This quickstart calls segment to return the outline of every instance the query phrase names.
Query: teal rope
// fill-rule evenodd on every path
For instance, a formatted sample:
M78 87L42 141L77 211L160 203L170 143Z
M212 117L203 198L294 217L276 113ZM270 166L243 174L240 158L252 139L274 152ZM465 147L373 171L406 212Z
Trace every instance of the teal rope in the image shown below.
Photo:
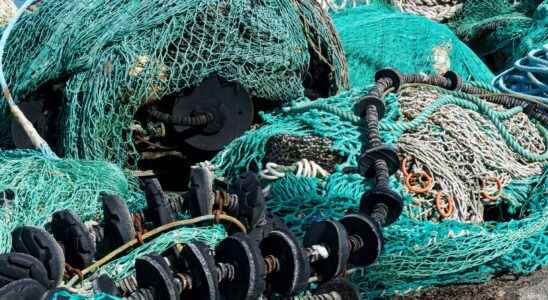
M450 91L433 86L431 87L450 96L435 101L414 119L408 122L400 122L393 124L381 123L379 126L381 130L385 130L396 131L400 133L417 128L427 121L432 114L442 106L451 104L475 111L486 116L495 126L508 146L515 152L528 160L536 162L544 161L548 160L548 148L541 154L532 153L519 144L504 125L502 121L506 120L517 113L522 111L522 107L516 107L505 111L499 112L494 110L482 99L462 92L454 91ZM315 109L327 112L336 115L342 120L349 121L356 124L360 124L360 118L355 115L351 112L343 110L328 104L317 102L307 102L305 103L298 103L291 107L284 108L284 112L288 113L299 112L304 112ZM548 145L548 130L541 126L535 124L543 136L545 145Z
M340 109L332 105L325 103L308 101L306 102L301 102L297 103L290 107L284 107L283 110L286 113L293 113L306 112L310 110L315 109L327 112L337 116L344 121L348 121L354 123L360 123L360 118L353 113L345 110Z

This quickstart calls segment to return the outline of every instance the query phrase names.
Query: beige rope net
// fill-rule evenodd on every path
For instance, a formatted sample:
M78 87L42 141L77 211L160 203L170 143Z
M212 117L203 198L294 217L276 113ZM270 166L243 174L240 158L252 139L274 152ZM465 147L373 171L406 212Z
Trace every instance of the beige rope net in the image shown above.
M397 143L405 159L403 172L414 174L400 177L407 189L414 197L414 202L407 208L409 215L416 219L425 220L457 219L465 222L476 223L483 223L484 207L507 200L501 190L513 181L542 173L542 164L528 162L510 149L499 135L494 125L477 112L454 105L446 105L434 113L425 124L416 130L405 133ZM542 153L546 147L540 132L529 120L526 115L520 112L507 119L505 125L523 147L534 153ZM404 118L412 120L430 104L441 96L423 88L410 88L401 92L400 103ZM501 107L493 105L494 110L501 111Z

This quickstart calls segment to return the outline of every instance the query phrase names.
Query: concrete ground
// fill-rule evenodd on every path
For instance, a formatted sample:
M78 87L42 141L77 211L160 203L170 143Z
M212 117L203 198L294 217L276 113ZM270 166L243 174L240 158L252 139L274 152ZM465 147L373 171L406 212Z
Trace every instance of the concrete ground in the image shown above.
M497 277L490 281L484 284L477 284L455 285L438 287L424 291L418 294L404 297L394 297L390 300L416 300L423 299L427 300L442 299L485 300L548 300L548 269L543 269L531 274L527 276L523 276L508 274Z

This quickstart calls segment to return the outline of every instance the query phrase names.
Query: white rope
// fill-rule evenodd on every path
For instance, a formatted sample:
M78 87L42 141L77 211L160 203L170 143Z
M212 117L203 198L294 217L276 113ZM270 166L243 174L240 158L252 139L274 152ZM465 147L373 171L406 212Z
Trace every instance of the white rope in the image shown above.
M268 162L265 167L265 169L260 172L259 175L262 179L273 181L285 177L287 173L294 173L298 177L315 177L324 178L329 176L329 172L324 169L319 165L313 161L307 159L303 159L290 166L279 165L272 162Z

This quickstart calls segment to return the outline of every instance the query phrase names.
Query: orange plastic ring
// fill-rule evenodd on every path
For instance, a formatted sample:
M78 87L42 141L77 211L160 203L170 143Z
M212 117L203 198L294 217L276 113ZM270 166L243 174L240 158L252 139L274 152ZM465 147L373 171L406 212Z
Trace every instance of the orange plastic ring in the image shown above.
M448 218L453 214L454 210L454 202L453 198L449 196L450 195L437 191L435 197L435 206L439 213L442 218ZM446 196L447 200L447 206L445 209L441 207L441 204L442 194Z
M480 185L481 189L482 189L481 194L482 198L492 201L494 201L498 199L501 195L502 191L502 183L499 178L492 176L484 178L480 181ZM490 180L494 180L496 184L497 190L498 191L493 194L489 194L488 192L482 190L486 187L485 186L485 182Z
M402 160L401 165L401 169L403 174L405 178L409 176L409 172L407 170L407 163L409 159L410 158L406 157Z
M421 170L421 171L415 173L411 173L407 176L405 178L405 184L407 188L409 191L414 193L421 194L429 192L433 187L433 178L426 172ZM424 185L417 186L412 184L412 179L416 179L422 183L427 183Z

